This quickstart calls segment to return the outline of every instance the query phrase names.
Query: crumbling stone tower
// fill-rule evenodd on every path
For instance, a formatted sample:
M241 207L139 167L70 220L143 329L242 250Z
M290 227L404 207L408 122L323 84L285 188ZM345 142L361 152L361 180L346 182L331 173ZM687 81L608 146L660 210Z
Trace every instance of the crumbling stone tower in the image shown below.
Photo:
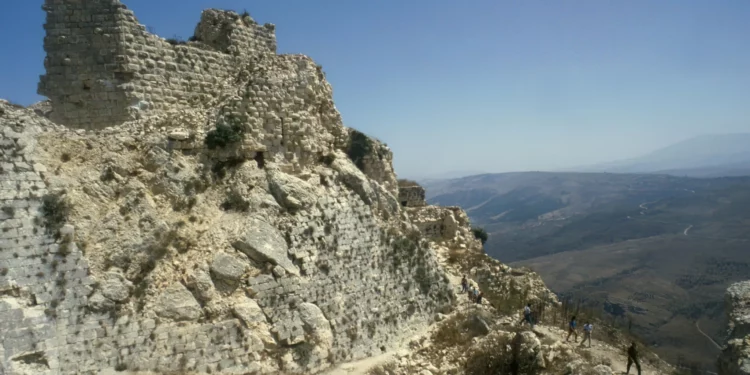
M235 79L243 67L260 54L276 54L275 26L271 24L259 25L248 16L229 11L205 10L190 42L171 42L150 33L137 20L132 11L118 0L46 0L43 9L47 14L44 47L47 54L45 61L46 74L40 77L38 92L52 100L51 120L74 128L99 129L136 118L141 111L182 105L194 107L208 103L221 93L229 79Z

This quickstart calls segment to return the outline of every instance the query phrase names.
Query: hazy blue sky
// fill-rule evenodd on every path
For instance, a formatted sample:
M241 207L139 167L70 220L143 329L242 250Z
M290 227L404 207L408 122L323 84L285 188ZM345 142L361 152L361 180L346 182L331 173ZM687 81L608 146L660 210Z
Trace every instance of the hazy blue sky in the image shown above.
M228 0L124 0L142 22L162 36L190 36L203 8L247 9L259 23L276 23L279 53L303 53L316 59L323 67L334 88L335 101L347 124L388 142L395 154L397 173L411 177L456 170L486 171L543 170L635 156L698 134L750 131L750 0L640 0L510 1L384 0L372 1L318 0L252 1ZM0 96L26 105L35 102L38 76L43 70L43 14L40 0L13 1L0 15L0 35L4 35L0 66Z

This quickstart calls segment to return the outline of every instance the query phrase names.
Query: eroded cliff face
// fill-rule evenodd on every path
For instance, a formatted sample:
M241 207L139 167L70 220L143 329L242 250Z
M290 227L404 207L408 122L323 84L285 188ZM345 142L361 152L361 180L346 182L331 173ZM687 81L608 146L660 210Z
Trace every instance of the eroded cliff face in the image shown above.
M556 307L557 299L534 272L514 270L484 255L465 212L459 208L427 206L420 186L399 189L388 146L342 124L322 68L304 55L277 55L273 24L259 25L247 15L207 9L190 43L171 43L149 33L118 0L47 0L47 72L39 86L52 100L25 109L0 100L0 201L0 374L94 374L104 371L266 374L318 373L338 364L394 351L435 329L435 321L463 314L467 307L458 301L460 275L467 274L496 300ZM504 327L517 320L516 311L500 311L486 302L478 307L493 314L495 336L508 336ZM463 364L465 353L458 346L443 352L456 372ZM403 373L414 373L414 366L403 366Z
M728 288L725 297L725 308L727 312L729 322L727 343L717 362L718 373L722 375L731 375L750 374L750 280L733 284Z
M321 68L306 56L276 55L271 26L259 26L248 17L221 11L206 11L196 34L203 41L174 47L145 32L118 1L81 2L47 1L49 70L40 87L52 94L51 110L35 111L1 102L3 206L0 262L1 368L6 373L52 374L95 373L105 369L140 371L194 371L200 373L316 373L339 362L381 354L433 322L438 312L449 312L456 300L433 246L400 208L391 152L382 143L343 126ZM125 43L112 50L120 54L94 62L80 49L60 61L60 53L87 39L99 43ZM58 33L59 25L69 22L64 9L101 14L100 18L75 24L77 39ZM114 75L102 65L110 60L125 64ZM77 77L92 76L81 84L65 74L74 69ZM64 122L64 127L52 123L47 117ZM220 68L219 80L208 77Z

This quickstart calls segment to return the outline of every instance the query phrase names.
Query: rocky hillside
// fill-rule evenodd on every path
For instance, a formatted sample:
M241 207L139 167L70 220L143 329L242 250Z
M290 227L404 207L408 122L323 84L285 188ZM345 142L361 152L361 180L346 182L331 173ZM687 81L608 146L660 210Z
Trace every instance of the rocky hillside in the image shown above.
M719 375L735 375L750 374L750 282L746 281L731 285L728 289L725 295L725 301L729 324L728 326L727 343L717 363L718 371Z
M353 365L358 372L384 371L408 374L483 373L468 356L467 345L479 349L513 338L515 349L498 357L514 366L527 366L536 373L609 373L623 362L624 337L610 330L606 345L597 337L591 350L560 342L566 313L535 272L512 269L484 255L464 211L456 207L427 206L420 186L399 186L392 165L392 154L384 144L343 125L321 67L304 55L276 55L272 24L260 26L247 15L215 10L206 10L191 42L166 41L148 33L120 1L47 0L47 73L40 87L52 100L26 109L0 100L0 182L2 194L0 251L0 374L176 373L181 374L292 374L335 373ZM463 273L486 294L483 304L467 304L458 284ZM523 304L532 303L543 322L534 331L516 326ZM649 355L646 368L659 374L670 370L663 362ZM115 45L93 59L88 48ZM402 360L398 365L381 362L396 355ZM61 34L63 29L76 35L75 39Z

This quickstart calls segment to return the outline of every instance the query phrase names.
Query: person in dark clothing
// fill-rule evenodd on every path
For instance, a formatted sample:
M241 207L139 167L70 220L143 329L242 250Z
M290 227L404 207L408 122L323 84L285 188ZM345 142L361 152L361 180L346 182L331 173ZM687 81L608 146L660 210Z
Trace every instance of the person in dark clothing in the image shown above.
M572 316L572 317L569 323L569 330L568 335L565 342L569 341L570 336L573 335L575 336L574 341L575 342L577 342L578 335L576 329L577 323L576 316Z
M635 342L632 342L630 346L627 351L628 357L627 363L626 374L629 374L630 369L632 364L635 364L637 370L639 375L641 375L641 367L638 358L638 353Z
M468 281L466 275L464 275L461 281L462 293L464 293L468 292Z
M477 295L476 303L481 305L483 297L483 292L480 292L478 296Z

